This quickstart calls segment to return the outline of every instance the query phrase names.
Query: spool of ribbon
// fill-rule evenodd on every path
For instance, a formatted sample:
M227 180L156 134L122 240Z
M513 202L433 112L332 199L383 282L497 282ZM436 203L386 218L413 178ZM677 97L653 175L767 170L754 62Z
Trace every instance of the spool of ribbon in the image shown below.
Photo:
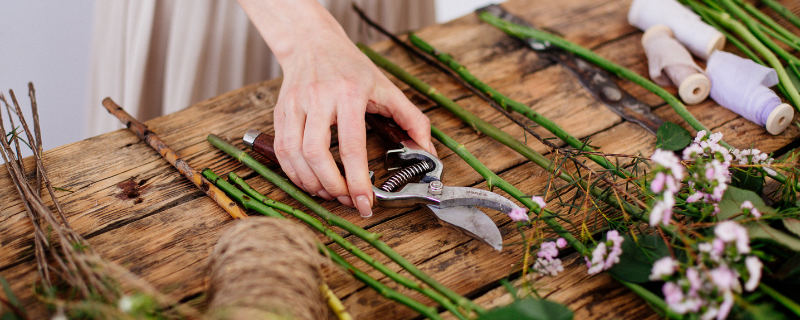
M665 24L674 34L676 39L687 48L694 55L707 61L713 51L722 49L725 43L725 36L713 27L701 21L700 17L674 0L633 0L628 15L628 20L630 24L644 31L656 25Z
M665 25L657 25L647 29L642 38L642 42L648 61L650 78L657 84L663 86L673 85L677 87L679 95L686 104L696 104L706 99L711 89L711 83L700 67L695 63L687 49L674 39L672 31Z
M776 135L780 133L792 122L794 111L790 105L781 102L780 98L769 88L779 82L777 75L774 69L760 65L752 61L727 52L719 51L713 53L708 61L706 72L712 83L710 97L724 107L761 126L765 126L769 133Z

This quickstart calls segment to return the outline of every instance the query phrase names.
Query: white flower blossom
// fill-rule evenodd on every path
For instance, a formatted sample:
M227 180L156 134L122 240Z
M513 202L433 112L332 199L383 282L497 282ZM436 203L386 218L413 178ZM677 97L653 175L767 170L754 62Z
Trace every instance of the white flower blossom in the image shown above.
M563 271L562 261L558 257L558 252L559 242L564 242L562 247L566 246L566 240L560 238L556 241L543 242L540 246L540 248L537 254L538 257L533 266L534 270L543 275L547 275L556 276L558 273Z
M588 257L585 257L587 264L588 269L588 274L596 274L603 270L605 266L605 256L607 252L606 243L602 242L597 245L597 247L592 251L592 257L590 261Z
M129 296L126 295L121 298L118 302L118 307L121 312L127 313L131 311L133 306L133 299Z
M654 262L649 279L653 281L657 281L661 280L665 277L670 276L674 273L677 267L677 261L670 257L664 257Z
M749 277L744 287L746 291L753 291L758 285L760 281L763 264L756 256L748 256L745 260L745 264L747 269L749 273Z
M746 212L746 215L748 213L757 219L761 218L761 214L754 206L749 200L745 200L741 205L741 209Z
M540 274L545 275L556 276L558 273L563 272L564 269L562 265L562 261L559 259L554 259L550 260L543 258L538 258L535 263L534 267Z

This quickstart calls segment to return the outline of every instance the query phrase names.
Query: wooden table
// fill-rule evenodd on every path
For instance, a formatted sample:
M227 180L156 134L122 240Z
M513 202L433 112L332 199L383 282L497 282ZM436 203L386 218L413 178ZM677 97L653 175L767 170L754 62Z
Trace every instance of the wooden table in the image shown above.
M190 304L203 304L208 257L221 231L233 220L154 151L124 129L46 151L45 161L55 185L75 192L57 192L72 225L103 256L126 267L162 291ZM626 122L590 97L564 69L540 58L511 38L472 15L421 30L417 34L440 50L450 53L483 81L543 114L579 138L591 137L591 144L608 153L651 155L656 138L635 124ZM373 218L361 219L355 210L325 201L326 208L368 230L382 234L383 241L445 285L489 308L512 301L497 281L505 277L518 278L523 246L513 245L499 253L437 223L421 209L376 209ZM221 174L234 171L271 198L298 206L294 200L206 142L206 134L215 133L241 146L241 137L249 127L272 133L272 112L282 80L278 79L252 85L199 103L187 109L149 121L147 125L198 170L208 166ZM640 44L641 32L627 23L628 0L581 0L533 1L511 0L503 6L540 27L553 31L643 75L647 75L646 59ZM564 258L566 271L556 277L530 277L542 296L565 304L575 311L576 319L603 318L641 319L658 317L641 299L606 275L587 276L584 264L574 253ZM511 150L474 130L390 76L418 107L429 116L433 124L464 145L496 173L528 194L543 194L548 174ZM0 274L33 311L44 312L31 295L31 285L36 271L31 226L4 169L0 175ZM381 42L372 47L487 121L526 142L522 130L454 81L388 42ZM724 140L739 148L756 147L769 153L800 137L800 131L793 125L780 135L770 136L765 130L708 100L689 109L705 126L724 133ZM328 282L356 319L404 319L418 317L412 310L387 300L337 268L328 268ZM446 167L444 181L449 185L485 188L485 181L452 152L437 143L436 147ZM655 114L689 128L661 99L641 88L623 81L620 86L655 107ZM521 236L509 219L498 212L489 212L508 244L518 243ZM376 136L369 135L368 145L371 169L381 171L382 148ZM394 269L399 268L358 239L338 230L347 238ZM336 245L330 246L360 268L366 266ZM547 155L548 149L531 137L526 144ZM385 277L372 270L368 273L386 282ZM582 215L566 217L580 223ZM552 136L540 128L534 129L545 136ZM411 291L410 296L430 302Z

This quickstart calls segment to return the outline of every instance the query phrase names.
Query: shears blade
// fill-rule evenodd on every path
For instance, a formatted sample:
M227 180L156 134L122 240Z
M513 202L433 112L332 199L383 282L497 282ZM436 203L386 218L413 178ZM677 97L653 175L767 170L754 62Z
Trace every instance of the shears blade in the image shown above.
M502 237L500 231L492 220L483 212L477 208L472 206L466 206L442 208L431 205L425 206L434 213L442 225L453 227L470 236L489 245L498 251L502 251Z

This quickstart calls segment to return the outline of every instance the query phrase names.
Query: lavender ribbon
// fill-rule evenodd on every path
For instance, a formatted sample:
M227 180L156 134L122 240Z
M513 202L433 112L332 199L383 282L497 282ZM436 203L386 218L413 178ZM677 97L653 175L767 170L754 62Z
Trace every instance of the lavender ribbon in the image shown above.
M711 90L710 95L712 99L722 106L761 126L765 125L770 114L781 102L780 98L769 88L780 82L774 69L760 65L752 61L727 52L715 51L708 61L706 72L711 82Z

